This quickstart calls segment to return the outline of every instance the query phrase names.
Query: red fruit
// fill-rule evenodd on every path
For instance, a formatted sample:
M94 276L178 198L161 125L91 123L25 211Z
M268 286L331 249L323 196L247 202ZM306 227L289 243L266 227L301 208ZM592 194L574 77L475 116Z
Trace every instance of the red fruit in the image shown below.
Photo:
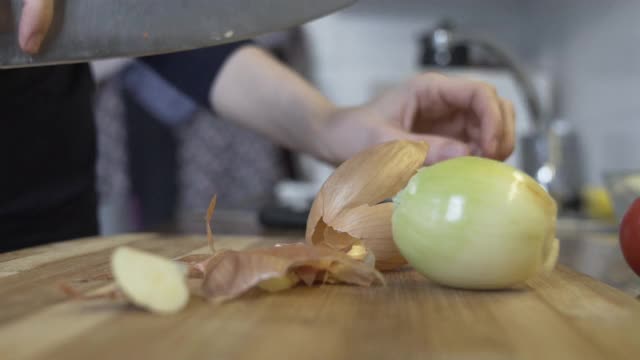
M637 198L632 204L626 212L621 223L619 235L620 244L623 255L626 261L633 271L640 277L640 198Z

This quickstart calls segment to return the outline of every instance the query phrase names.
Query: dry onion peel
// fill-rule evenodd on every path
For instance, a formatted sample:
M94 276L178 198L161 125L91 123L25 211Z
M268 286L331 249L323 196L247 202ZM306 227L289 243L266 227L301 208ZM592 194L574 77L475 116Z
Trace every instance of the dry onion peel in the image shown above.
M214 213L217 202L217 195L214 195L211 200L207 210L206 219L205 217L206 225L206 230L208 242L208 244L212 252L215 253L214 241L210 223Z
M384 283L383 277L374 267L374 256L360 244L351 244L350 253L356 260L339 250L301 243L238 251L227 250L215 251L213 233L210 226L210 221L215 209L216 199L214 195L208 208L206 219L208 244L214 254L196 254L185 256L175 261L128 247L119 247L114 251L111 261L111 269L118 288L117 293L92 296L85 296L66 284L60 285L61 289L70 297L87 300L99 298L114 298L115 295L124 296L129 302L155 313L174 313L185 307L191 293L203 296L216 301L223 301L235 298L254 288L260 288L270 293L285 290L295 286L301 282L311 286L314 282L344 283L362 286L369 286L375 283Z
M364 246L368 249L376 260L375 265L377 269L384 270L390 270L405 264L406 261L397 248L392 238L392 229L390 223L394 206L392 203L383 203L375 206L362 205L352 209L345 210L339 218L337 218L332 227L352 236L353 237L360 240Z
M339 166L325 182L314 200L307 222L305 238L307 243L336 249L348 252L353 245L362 244L372 252L376 260L376 268L383 270L394 269L406 263L393 242L391 224L392 204L380 203L396 195L423 164L427 156L428 148L427 143L407 141L394 141L379 145L359 153Z
M338 282L362 286L369 286L377 282L384 283L382 276L373 266L373 255L366 252L362 246L350 246L356 254L363 261L356 261L339 250L303 244L287 244L270 247L237 251L228 250L214 251L214 255L206 257L202 254L196 254L179 259L190 265L190 277L203 277L201 292L204 296L215 301L223 301L235 298L254 288L260 288L269 292L281 291L295 286L301 282L309 286L320 280L334 283ZM215 250L213 234L209 225L214 212L216 200L214 195L207 212L207 233L210 249Z
M255 287L260 287L268 291L279 291L295 286L301 281L309 285L323 277L332 281L362 286L369 286L377 282L384 283L383 277L373 267L352 259L343 253L332 249L312 246L305 244L292 244L274 247L254 249L242 251L224 251L217 254L205 263L206 273L203 285L204 295L216 301L223 301L235 298Z
M188 278L204 278L204 268L201 264L207 263L205 262L213 256L210 254L192 254L177 259L177 261L186 264L188 268Z

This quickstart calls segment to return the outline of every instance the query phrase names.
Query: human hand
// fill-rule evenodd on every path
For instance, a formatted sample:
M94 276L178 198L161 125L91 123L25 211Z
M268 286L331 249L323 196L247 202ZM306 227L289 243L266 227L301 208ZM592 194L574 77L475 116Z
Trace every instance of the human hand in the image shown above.
M427 160L428 165L451 158L468 155L482 156L499 160L504 160L512 153L514 145L514 109L509 101L499 97L493 87L484 83L461 78L448 77L438 74L429 73L420 75L364 105L355 108L339 109L330 115L323 130L324 145L326 152L323 157L334 163L343 161L364 149L382 142L400 139L424 141L431 145Z
M54 9L54 0L23 0L23 5L22 12L19 24L19 43L22 50L30 54L34 54L38 52L43 41L49 29L52 22Z

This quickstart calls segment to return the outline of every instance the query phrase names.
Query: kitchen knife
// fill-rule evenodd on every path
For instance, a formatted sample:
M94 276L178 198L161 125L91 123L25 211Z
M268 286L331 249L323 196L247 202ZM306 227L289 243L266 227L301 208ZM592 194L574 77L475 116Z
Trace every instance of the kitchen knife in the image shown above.
M75 62L114 57L132 57L188 50L247 39L258 35L291 27L325 15L352 4L355 0L137 0L56 0L53 25L38 55L31 56L20 50L18 42L18 26L23 0L1 0L0 5L0 68L18 67Z

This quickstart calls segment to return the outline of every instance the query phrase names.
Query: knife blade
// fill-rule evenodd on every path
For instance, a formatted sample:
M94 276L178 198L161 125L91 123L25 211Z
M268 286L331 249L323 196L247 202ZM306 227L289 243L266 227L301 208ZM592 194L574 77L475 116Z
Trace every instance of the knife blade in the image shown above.
M331 13L350 5L357 0L135 0L80 0L72 1L56 0L53 25L38 55L31 56L21 51L18 42L18 25L22 0L1 1L0 8L0 68L5 68L68 63L116 57L133 57L182 51L232 42L254 37L258 35L295 26Z

